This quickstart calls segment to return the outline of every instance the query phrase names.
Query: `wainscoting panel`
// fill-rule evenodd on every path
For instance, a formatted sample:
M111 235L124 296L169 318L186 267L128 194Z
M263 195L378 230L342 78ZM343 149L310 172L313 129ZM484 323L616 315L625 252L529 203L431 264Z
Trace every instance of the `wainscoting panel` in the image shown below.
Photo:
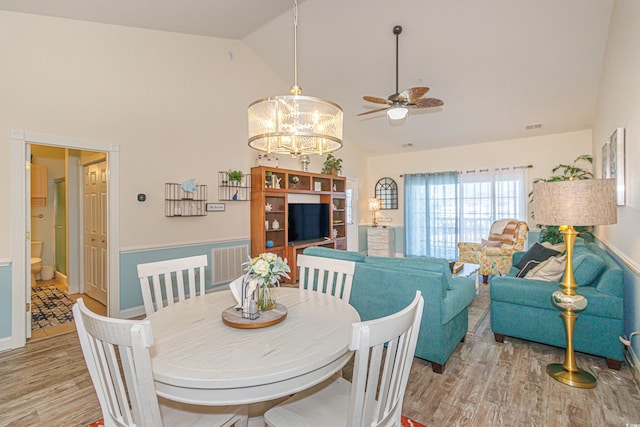
M212 269L212 285L216 285L230 282L243 275L244 269L242 264L248 261L248 254L249 248L246 246L238 246L219 248L215 248L211 251Z

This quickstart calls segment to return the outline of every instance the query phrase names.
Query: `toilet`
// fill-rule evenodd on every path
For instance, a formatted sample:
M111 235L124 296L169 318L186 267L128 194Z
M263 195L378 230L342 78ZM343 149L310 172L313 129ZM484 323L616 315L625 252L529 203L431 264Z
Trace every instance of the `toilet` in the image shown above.
M42 259L43 241L31 241L31 287L36 287L36 279L35 275L41 272L42 266Z

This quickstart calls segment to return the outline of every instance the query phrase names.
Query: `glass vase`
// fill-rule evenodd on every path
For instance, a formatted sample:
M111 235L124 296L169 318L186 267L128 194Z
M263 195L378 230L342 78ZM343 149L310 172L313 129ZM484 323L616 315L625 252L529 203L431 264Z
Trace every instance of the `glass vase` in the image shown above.
M275 291L270 284L265 284L260 288L259 295L258 306L260 310L265 311L271 310L275 308L276 304Z

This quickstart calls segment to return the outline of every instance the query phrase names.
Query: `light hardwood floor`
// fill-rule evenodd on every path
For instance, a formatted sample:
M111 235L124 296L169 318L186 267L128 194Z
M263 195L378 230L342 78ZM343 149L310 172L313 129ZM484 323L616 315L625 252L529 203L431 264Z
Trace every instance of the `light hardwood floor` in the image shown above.
M468 334L465 342L459 345L447 363L444 374L434 374L429 364L419 360L414 361L402 413L430 427L453 426L624 426L640 423L640 393L628 364L624 363L621 372L607 370L604 359L576 353L578 364L584 369L593 369L600 381L594 390L582 390L566 386L550 378L545 371L546 364L563 360L564 350L515 339L506 339L504 344L495 343L490 328L490 316L483 316L482 304L488 304L485 292L471 306L472 317L480 320L478 327ZM0 354L0 426L84 426L101 418L98 402L83 359L76 333L72 332L31 342L25 347Z

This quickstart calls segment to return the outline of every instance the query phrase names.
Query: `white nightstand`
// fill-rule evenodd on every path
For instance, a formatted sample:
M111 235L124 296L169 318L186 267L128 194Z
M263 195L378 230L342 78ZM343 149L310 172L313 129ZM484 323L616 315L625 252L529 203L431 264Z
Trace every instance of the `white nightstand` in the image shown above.
M367 230L367 237L368 255L372 256L395 257L395 236L393 228L385 227L369 227Z

